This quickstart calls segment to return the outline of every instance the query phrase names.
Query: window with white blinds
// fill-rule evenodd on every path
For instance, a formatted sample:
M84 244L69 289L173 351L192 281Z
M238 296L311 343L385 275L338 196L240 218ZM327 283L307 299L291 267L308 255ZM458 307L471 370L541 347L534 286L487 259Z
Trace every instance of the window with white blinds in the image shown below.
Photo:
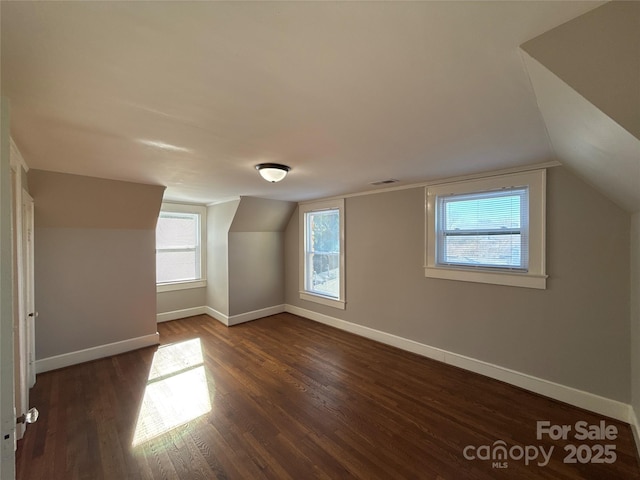
M471 267L510 269L527 272L528 268L528 186L494 191L455 195L441 196L437 197L437 210L436 214L437 230L437 265L457 265Z
M545 259L545 200L546 170L535 170L527 172L490 177L427 187L427 249L425 273L428 277L546 289Z
M164 290L204 286L205 257L203 249L205 232L204 228L205 214L205 207L177 204L163 204L156 227L156 284Z

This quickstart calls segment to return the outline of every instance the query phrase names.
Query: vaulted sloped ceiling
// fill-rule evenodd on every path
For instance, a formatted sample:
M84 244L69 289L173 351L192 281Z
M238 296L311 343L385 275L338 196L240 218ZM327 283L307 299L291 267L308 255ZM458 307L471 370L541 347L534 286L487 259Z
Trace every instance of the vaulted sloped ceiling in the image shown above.
M523 44L523 55L552 145L559 161L600 190L611 199L630 212L640 211L640 2L610 2Z
M369 183L394 177L403 184L552 160L554 156L519 52L522 43L603 4L599 2L554 1L462 2L1 2L1 89L11 103L11 133L28 164L33 168L115 179L166 185L166 199L207 203L240 196L263 197L281 200L301 200L376 188ZM293 167L285 181L269 185L256 174L254 164L276 161Z

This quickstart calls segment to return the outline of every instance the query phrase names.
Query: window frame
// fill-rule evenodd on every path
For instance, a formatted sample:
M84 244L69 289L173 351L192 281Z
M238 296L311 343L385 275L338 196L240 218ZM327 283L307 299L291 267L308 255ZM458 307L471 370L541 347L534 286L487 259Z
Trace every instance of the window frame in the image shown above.
M453 280L542 289L546 289L545 245L546 231L546 168L524 172L500 175L456 182L437 184L426 187L426 230L425 234L426 242L425 277ZM473 267L461 265L439 264L437 254L438 240L437 221L438 197L496 191L519 187L528 187L528 264L526 272L508 267Z
M319 201L300 204L299 210L299 294L301 299L341 309L346 309L345 260L345 217L344 198L329 200ZM339 267L340 288L339 297L336 298L311 291L306 289L307 267L306 259L307 257L307 240L306 217L308 213L325 211L328 210L338 210L339 214L340 242Z
M199 228L199 243L198 247L200 260L200 277L194 280L156 283L156 287L157 293L180 290L207 287L207 263L206 224L207 214L205 206L199 205L177 203L167 202L163 202L158 217L158 221L162 213L180 213L195 214L199 216L199 220L198 224ZM156 257L158 250L156 247Z

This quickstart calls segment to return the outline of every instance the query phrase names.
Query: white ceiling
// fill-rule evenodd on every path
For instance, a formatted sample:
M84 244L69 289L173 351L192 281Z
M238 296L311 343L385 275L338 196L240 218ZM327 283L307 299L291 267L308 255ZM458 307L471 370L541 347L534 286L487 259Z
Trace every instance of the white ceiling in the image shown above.
M370 182L391 178L407 183L546 161L555 157L518 47L526 41L597 6L603 2L311 2L289 3L267 2L1 2L2 94L11 100L11 133L30 168L165 185L167 199L206 203L243 195L285 200L302 200L371 189ZM252 167L259 162L284 162L293 168L288 177L278 184L266 184ZM154 146L153 141L176 148Z

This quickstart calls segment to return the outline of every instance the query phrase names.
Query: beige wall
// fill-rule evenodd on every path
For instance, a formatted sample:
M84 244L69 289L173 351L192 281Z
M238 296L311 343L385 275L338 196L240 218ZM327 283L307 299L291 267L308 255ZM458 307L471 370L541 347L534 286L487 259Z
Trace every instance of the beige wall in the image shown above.
M128 229L155 230L160 205L158 198L162 199L164 187L111 180L31 169L28 174L29 185L33 196L37 194L38 200L35 212L35 221L38 227L69 228Z
M284 304L284 249L283 232L229 232L229 315L236 315Z
M244 196L242 197L230 228L230 232L283 232L285 229L297 204L291 202Z
M624 402L630 401L629 310L629 215L563 168L554 168L548 173L547 254L548 289L541 290L424 278L424 189L418 188L346 198L346 311L300 300L298 293L298 221L295 213L285 234L286 303L382 331Z
M30 190L35 202L35 268L36 302L39 314L36 326L36 358L40 359L156 333L155 240L155 226L165 187L138 184L41 171L31 169L28 174Z
M238 315L284 304L284 242L283 233L295 208L295 204L290 202L249 197L242 197L230 228L228 258L229 264L229 315Z
M640 3L629 1L615 1L606 4L543 34L525 43L522 48L553 72L574 89L635 136L640 139L640 117L637 112L640 101L640 20Z
M636 212L632 217L631 224L631 358L632 362L631 369L631 385L632 405L636 415L640 420L640 212Z
M207 210L207 284L206 305L225 315L229 315L229 261L228 257L229 245L228 232L239 204L241 200L236 200L210 206Z
M200 307L206 305L207 290L205 286L200 288L196 288L163 292L157 293L157 313L159 314Z
M227 316L239 315L284 304L284 245L282 233L295 207L294 203L250 197L242 197L241 199L208 207L208 272L206 305Z

